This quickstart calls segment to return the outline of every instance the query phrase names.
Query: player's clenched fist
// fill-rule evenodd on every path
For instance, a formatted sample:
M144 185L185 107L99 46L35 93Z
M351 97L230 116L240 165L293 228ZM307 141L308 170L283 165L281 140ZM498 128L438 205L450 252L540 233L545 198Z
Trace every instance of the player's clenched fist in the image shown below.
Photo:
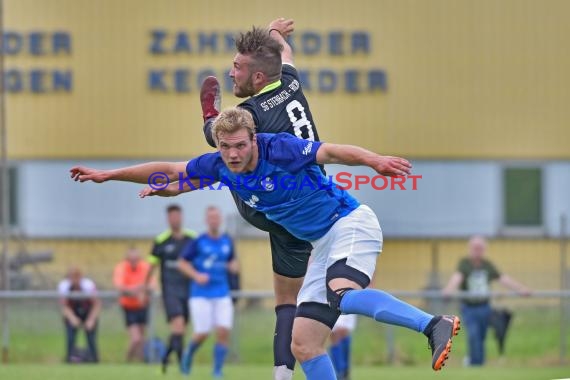
M294 31L294 21L291 19L279 18L275 20L274 20L269 24L268 28L271 32L271 30L276 30L285 38Z

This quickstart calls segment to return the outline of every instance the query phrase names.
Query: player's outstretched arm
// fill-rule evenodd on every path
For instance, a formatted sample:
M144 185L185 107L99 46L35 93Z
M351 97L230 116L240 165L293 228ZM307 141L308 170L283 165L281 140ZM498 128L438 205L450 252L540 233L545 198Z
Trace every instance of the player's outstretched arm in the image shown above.
M193 179L185 178L184 181L176 182L172 183L167 186L163 188L159 187L154 187L148 186L139 192L139 197L143 198L151 196L171 197L176 196L180 194L192 191L206 186L205 182L198 179Z
M81 182L92 181L96 183L101 183L112 180L117 181L122 181L138 183L148 183L151 175L157 176L151 180L155 183L161 183L161 181L166 181L166 176L171 181L179 181L179 173L185 173L187 162L151 162L143 164L111 170L102 170L90 168L82 166L76 166L70 169L71 177L73 180Z
M380 174L390 176L401 176L410 174L412 166L410 162L403 158L390 156L382 156L357 146L336 144L323 143L319 148L316 154L316 161L320 164L340 164L352 166L364 165L370 167Z
M282 59L282 63L287 64L293 64L293 52L291 47L286 39L294 30L294 22L292 19L278 18L270 23L268 27L269 33L271 37L279 42L283 46L283 50L281 54Z

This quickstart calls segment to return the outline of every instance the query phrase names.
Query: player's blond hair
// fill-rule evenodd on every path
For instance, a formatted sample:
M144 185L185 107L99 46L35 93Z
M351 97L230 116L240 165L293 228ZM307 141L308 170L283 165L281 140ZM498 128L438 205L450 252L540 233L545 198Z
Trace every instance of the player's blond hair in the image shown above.
M220 134L229 134L234 133L242 129L247 129L251 141L255 133L255 126L251 113L239 107L232 107L221 112L214 121L211 129L212 137L218 146L218 138Z

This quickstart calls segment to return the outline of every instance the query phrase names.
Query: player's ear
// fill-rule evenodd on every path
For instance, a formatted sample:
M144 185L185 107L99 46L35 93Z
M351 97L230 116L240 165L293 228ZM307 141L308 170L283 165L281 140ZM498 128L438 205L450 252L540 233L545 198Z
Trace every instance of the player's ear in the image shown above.
M266 77L264 73L260 71L258 71L253 74L253 82L255 86L258 86L264 83L265 83L265 81Z

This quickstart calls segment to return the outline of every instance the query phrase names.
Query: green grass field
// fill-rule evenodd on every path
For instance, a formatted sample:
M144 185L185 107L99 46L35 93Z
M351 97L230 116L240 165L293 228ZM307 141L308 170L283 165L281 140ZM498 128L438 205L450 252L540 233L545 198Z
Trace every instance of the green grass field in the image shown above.
M58 379L75 380L125 380L132 379L141 380L172 379L211 379L209 367L199 366L188 378L173 371L161 376L156 366L144 365L113 365L109 364L74 366L60 365L18 365L0 366L0 378L8 380L24 379L29 380L54 380ZM459 380L492 380L496 379L505 380L538 380L570 378L570 368L487 368L473 369L451 368L435 373L428 368L368 367L361 366L354 369L353 374L353 380L404 380L433 379L444 380L448 379ZM229 365L225 372L225 380L271 380L271 368L259 365ZM305 378L298 370L294 379L299 380Z
M551 379L570 378L570 366L563 368L559 356L560 337L559 328L560 315L558 306L546 305L538 305L532 308L516 309L512 327L509 332L505 357L499 357L496 343L490 333L487 342L488 363L483 369L463 368L462 364L466 351L465 335L462 330L454 340L453 351L445 369L437 374L430 369L431 360L426 338L420 334L397 327L392 330L394 344L393 361L389 364L388 339L390 332L386 326L361 317L353 339L353 380L380 379L526 379ZM127 340L121 314L116 305L110 303L106 305L100 324L99 345L102 364L96 365L62 365L64 344L63 329L56 305L52 302L13 301L10 308L10 365L0 367L0 379L38 379L125 380L131 378L139 380L161 378L183 378L174 367L165 377L159 374L157 365L130 365L124 363ZM233 380L271 379L273 313L270 309L252 308L239 311L236 321L226 378ZM196 354L197 367L191 378L200 379L210 379L212 344L211 340ZM156 334L163 338L167 335L167 327L160 307L156 314ZM304 379L299 367L295 379Z

